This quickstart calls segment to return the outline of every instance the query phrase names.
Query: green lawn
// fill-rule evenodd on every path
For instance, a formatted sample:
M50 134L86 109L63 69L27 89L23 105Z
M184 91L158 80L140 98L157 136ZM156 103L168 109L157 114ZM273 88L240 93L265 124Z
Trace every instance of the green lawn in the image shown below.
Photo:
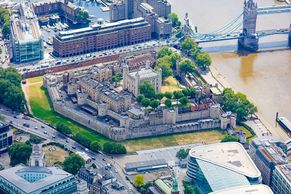
M161 90L162 93L169 92L173 92L178 90L182 90L182 88L178 81L172 76L170 76L164 80L163 83Z
M73 134L79 133L85 136L93 141L98 141L102 146L105 142L110 141L110 140L91 130L85 127L81 126L81 125L66 118L54 112L50 103L47 95L45 90L41 87L42 85L42 77L38 77L36 78L32 78L27 80L27 83L25 87L25 91L28 97L28 99L33 115L53 125L56 125L61 122L66 124L67 126L71 128Z
M98 141L102 145L106 142L111 141L98 133L56 113L53 110L46 92L42 87L42 77L28 79L26 84L24 86L24 90L28 99L33 115L53 125L55 125L60 122L64 123L72 129L73 134L80 133L88 138L93 141ZM179 134L156 137L143 138L132 140L122 142L126 147L129 152L140 150L171 146L196 143L201 142L219 142L224 136L221 130L210 130L206 131L187 133Z
M189 144L193 144L201 142L211 143L216 142L220 142L220 141L224 136L224 134L222 130L209 130L196 132L171 135L162 136L158 137L154 137L142 138L133 140L129 140L122 143L127 147L127 150L131 152L144 149L151 149L165 147L180 145Z
M246 133L247 143L248 143L253 139L257 137L256 135L253 136L251 132L246 128L243 126L236 126L238 127L234 130L237 131L241 130Z

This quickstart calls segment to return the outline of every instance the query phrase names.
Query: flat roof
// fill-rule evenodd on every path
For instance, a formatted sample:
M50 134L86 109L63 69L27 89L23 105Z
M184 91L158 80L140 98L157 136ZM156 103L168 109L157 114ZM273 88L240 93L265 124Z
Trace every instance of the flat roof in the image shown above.
M273 194L272 190L267 186L262 184L257 184L259 185L248 185L237 187L233 187L226 189L209 193L210 194L244 194Z
M126 162L125 167L126 171L128 169L134 169L148 167L154 166L167 165L167 162L163 159L160 159L156 160L151 160L136 162L127 163Z
M41 32L37 21L33 19L26 20L14 19L13 21L12 19L12 24L11 24L13 36L16 42L17 41L21 42L38 41L41 37Z
M130 72L129 75L134 78L138 77L136 76L139 75L141 80L144 79L154 77L158 75L159 74L152 69L150 68L142 68L141 70Z
M55 167L29 167L22 165L17 165L17 166L7 169L0 171L0 178L3 179L12 184L19 189L26 193L31 193L54 183L70 177L74 177L73 175L59 168ZM21 176L22 173L42 173L46 175L42 178L33 182L30 182L22 177Z
M237 142L226 142L224 143L218 143L206 145L202 145L191 149L189 153L190 156L219 166L226 168L249 177L256 178L261 176L261 174L242 145Z
M171 194L171 189L165 182L160 179L158 179L154 182L159 188L160 189L164 192L163 193L167 194Z

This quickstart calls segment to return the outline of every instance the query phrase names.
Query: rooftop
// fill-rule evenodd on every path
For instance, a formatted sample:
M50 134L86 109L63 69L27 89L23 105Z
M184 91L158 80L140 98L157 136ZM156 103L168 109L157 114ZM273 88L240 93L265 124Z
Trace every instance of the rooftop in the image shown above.
M260 152L268 162L272 162L278 164L284 164L288 163L288 159L286 155L283 151L279 146L281 144L282 144L281 142L271 138L257 138L252 141L252 145L257 148Z
M0 179L3 179L9 182L26 193L31 193L46 186L50 185L54 183L70 177L74 178L74 176L67 172L66 172L59 168L55 167L27 167L23 165L17 165L17 166L7 169L0 171ZM34 176L29 176L31 175L36 175ZM28 176L25 175L30 175Z
M159 159L157 160L150 160L137 162L127 163L125 165L125 170L129 171L135 169L149 167L158 166L167 165L167 162L163 159Z
M259 185L248 185L237 187L233 187L226 189L221 190L219 191L209 193L211 194L234 194L232 193L239 194L273 194L272 190L267 186L262 184L257 184Z
M276 167L286 179L289 183L291 186L291 164L289 163L290 164L282 165L277 165Z
M141 80L148 78L154 77L159 75L158 74L158 73L153 70L154 69L148 68L142 68L141 70L130 72L129 75L134 78L138 77L136 76L139 75Z
M38 41L41 37L41 32L37 21L32 19L26 20L14 19L11 24L13 36L16 42L17 41L21 42Z
M221 143L205 145L195 147L190 150L189 155L200 160L208 162L225 168L240 174L250 177L256 178L261 176L261 174L241 144L236 142L228 142L224 143Z

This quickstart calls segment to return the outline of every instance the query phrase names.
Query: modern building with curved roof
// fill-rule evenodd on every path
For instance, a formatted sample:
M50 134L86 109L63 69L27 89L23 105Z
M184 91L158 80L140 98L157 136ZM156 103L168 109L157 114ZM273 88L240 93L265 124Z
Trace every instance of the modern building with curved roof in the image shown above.
M209 193L212 194L245 194L273 194L272 190L267 186L263 184L260 184L256 185L249 185L237 187L233 187L228 189L221 190L216 192Z
M261 174L241 144L236 142L227 142L225 143L221 143L206 145L198 146L193 148L189 151L187 171L187 176L191 179L198 183L198 185L204 185L201 189L208 193L210 192L217 191L228 188L233 187L256 184L261 183Z

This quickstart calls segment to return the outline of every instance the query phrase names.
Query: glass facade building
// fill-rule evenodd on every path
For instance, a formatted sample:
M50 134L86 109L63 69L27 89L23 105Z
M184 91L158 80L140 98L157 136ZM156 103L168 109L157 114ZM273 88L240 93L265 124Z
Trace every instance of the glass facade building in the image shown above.
M13 134L12 130L10 130L9 124L8 124L4 122L0 121L0 153L2 153L6 151L9 145L10 146L13 142Z
M232 142L229 143L224 143L208 145L198 146L190 150L188 158L187 175L188 177L199 185L204 185L201 189L206 193L217 191L232 187L245 186L243 185L261 184L261 174L251 160L244 149L241 144Z
M271 189L272 189L274 193L279 194L286 194L291 193L291 164L288 164L284 165L277 165L274 170L273 172L271 185Z

